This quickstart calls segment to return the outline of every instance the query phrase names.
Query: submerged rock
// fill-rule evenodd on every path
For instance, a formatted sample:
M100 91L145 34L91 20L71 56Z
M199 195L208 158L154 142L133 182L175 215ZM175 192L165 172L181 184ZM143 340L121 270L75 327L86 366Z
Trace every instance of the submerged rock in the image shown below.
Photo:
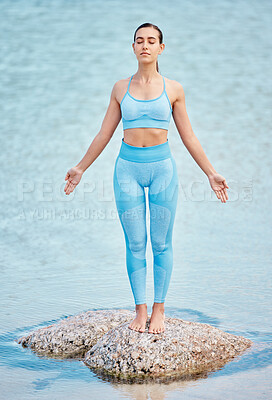
M191 379L221 368L229 361L243 352L253 344L251 340L225 332L208 324L191 322L176 318L165 317L165 332L158 334L148 333L150 318L147 320L145 332L137 332L127 327L135 316L135 312L127 310L99 310L86 312L78 315L69 317L55 324L37 330L19 339L18 343L30 348L40 354L61 358L83 358L84 363L99 375L105 376L111 379L137 381L148 378L162 381L176 379Z

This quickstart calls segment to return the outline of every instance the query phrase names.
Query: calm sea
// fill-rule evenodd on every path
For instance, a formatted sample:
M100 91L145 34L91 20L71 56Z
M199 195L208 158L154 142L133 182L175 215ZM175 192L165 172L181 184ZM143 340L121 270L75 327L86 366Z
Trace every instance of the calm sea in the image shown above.
M271 290L271 88L271 16L272 6L269 0L152 1L32 0L0 0L0 56L1 214L0 369L0 398L12 400L48 399L210 399L268 399L272 397ZM135 29L144 22L152 22L160 27L164 35L165 51L159 57L160 74L178 81L184 86L187 110L193 129L213 166L225 177L230 188L228 203L221 203L212 192L207 178L184 146L172 118L168 138L178 169L180 185L178 206L173 234L174 266L165 306L166 315L213 325L227 332L247 337L254 341L254 352L243 355L205 379L167 385L130 385L112 384L99 378L82 363L41 358L16 343L15 339L35 329L87 310L118 308L135 309L125 265L125 240L114 202L112 178L114 166L123 135L121 122L108 145L84 175L80 184L72 194L66 196L64 190L66 171L79 162L100 128L107 108L112 87L117 80L126 78L137 71L137 62L131 46ZM152 250L149 240L147 249L148 269L147 281L148 309L150 313L153 298Z

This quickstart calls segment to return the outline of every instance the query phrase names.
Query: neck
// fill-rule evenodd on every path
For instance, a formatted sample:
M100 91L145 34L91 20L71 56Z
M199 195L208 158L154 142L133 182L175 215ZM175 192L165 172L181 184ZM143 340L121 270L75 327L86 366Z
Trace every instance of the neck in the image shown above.
M138 70L134 75L136 78L145 83L149 83L150 82L155 78L155 79L160 76L160 75L156 68L156 64L148 65L144 65L140 64L142 65L138 65Z

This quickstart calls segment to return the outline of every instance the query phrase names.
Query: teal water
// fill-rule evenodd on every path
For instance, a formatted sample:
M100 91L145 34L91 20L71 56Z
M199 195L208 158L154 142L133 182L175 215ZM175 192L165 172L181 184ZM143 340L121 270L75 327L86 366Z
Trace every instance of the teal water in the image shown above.
M271 1L224 0L155 2L97 1L68 1L0 0L0 7L0 120L2 183L0 216L1 240L0 270L1 274L0 308L0 398L7 399L120 399L268 399L272 397L271 292L271 131ZM66 171L80 160L100 128L114 82L136 72L138 65L131 46L135 29L143 22L153 22L163 30L166 49L159 59L160 74L181 83L185 89L187 111L194 130L213 166L225 177L230 188L228 203L222 204L211 190L206 176L194 161L181 141L173 120L170 124L168 139L178 170L180 183L179 200L173 234L174 266L165 307L167 315L198 322L208 323L230 333L244 336L254 341L254 351L243 355L205 379L189 382L176 382L169 385L126 385L107 382L99 378L80 362L42 359L16 343L15 339L41 326L45 326L68 316L92 309L122 308L135 309L125 266L125 242L115 207L112 182L114 163L121 144L122 128L121 122L107 147L86 172L75 192L66 197L64 191ZM148 270L147 280L148 308L150 313L153 297L152 252L149 241L147 252Z

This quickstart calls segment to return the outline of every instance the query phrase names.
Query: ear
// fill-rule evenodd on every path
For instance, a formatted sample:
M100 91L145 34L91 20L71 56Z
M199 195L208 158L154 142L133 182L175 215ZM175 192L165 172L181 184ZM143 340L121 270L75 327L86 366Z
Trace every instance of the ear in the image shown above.
M135 48L134 43L132 43L132 47L135 54Z
M160 50L158 54L161 54L165 48L165 44L161 43L163 44L160 44Z

